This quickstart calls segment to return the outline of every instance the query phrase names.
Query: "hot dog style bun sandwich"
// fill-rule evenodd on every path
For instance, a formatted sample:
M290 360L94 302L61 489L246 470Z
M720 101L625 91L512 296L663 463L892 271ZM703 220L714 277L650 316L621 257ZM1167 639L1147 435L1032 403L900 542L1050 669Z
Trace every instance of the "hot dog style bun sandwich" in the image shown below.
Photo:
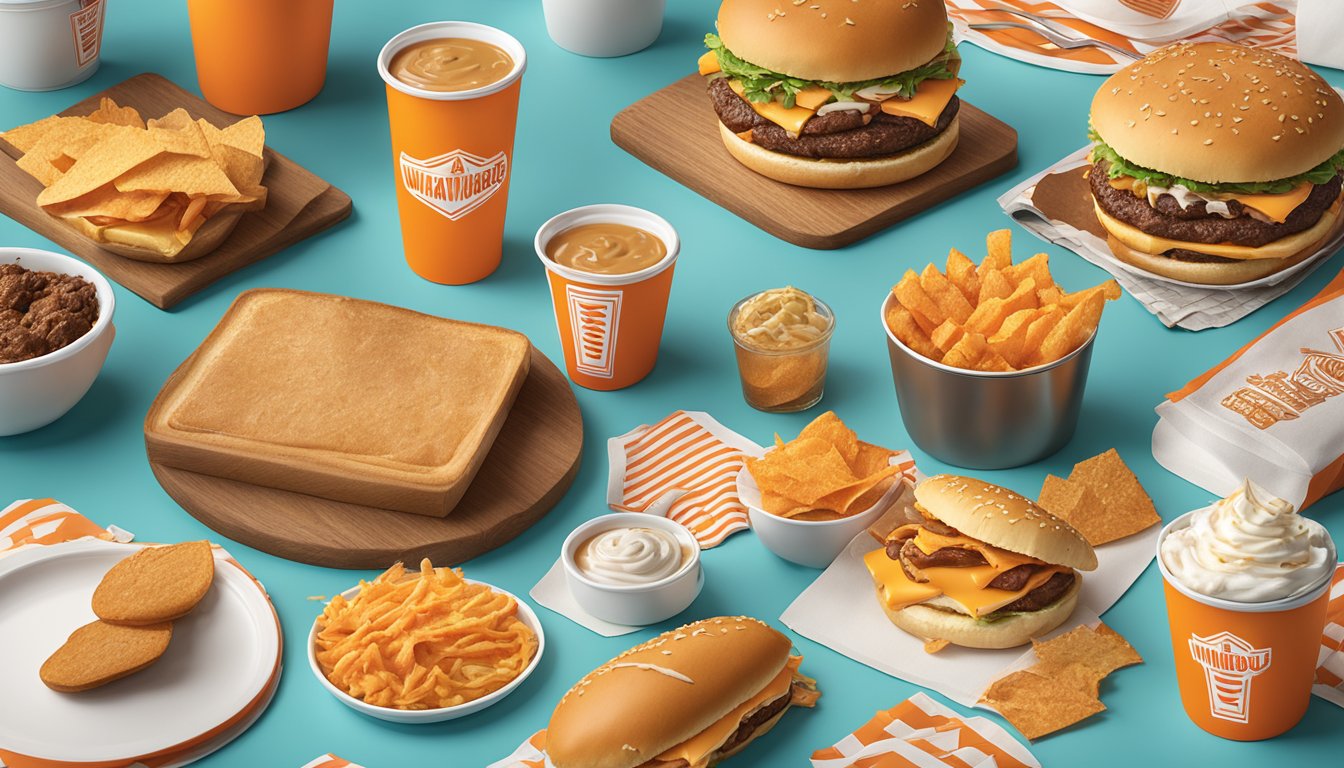
M1097 564L1094 551L1081 534L1028 499L1003 488L979 480L953 475L937 475L921 483L915 490L916 508L924 520L896 528L885 538L884 547L868 554L864 561L874 579L879 602L894 625L927 641L945 640L953 644L976 648L1006 648L1021 645L1061 625L1075 609L1081 581L1078 570L1094 570Z
M699 72L709 77L709 90L723 142L736 160L762 175L791 184L823 188L858 188L888 185L922 174L948 158L958 142L958 72L961 60L952 41L944 3L931 0L809 0L804 4L772 0L723 0L717 19L717 33L705 36L709 52L700 58Z
M1340 212L1341 170L1344 166L1344 100L1318 75L1298 61L1267 51L1222 43L1179 43L1158 50L1109 78L1094 97L1091 112L1093 166L1088 175L1097 217L1108 234L1108 245L1119 259L1149 272L1192 283L1227 285L1259 279L1291 266L1314 253L1335 229Z
M801 657L791 655L791 642L782 634L754 618L719 617L699 621L668 632L631 649L588 674L562 697L546 730L546 749L555 768L706 768L738 752L775 725L792 705L812 707L819 696L813 681L797 672Z

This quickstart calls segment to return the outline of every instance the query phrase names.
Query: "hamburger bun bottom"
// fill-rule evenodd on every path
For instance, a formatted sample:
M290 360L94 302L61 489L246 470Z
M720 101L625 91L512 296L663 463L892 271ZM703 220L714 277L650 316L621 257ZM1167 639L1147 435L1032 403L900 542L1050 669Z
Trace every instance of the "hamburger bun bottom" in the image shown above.
M877 598L884 611L895 626L926 641L941 640L964 647L987 649L1011 648L1029 643L1032 638L1044 635L1064 623L1074 612L1082 578L1075 576L1073 584L1056 602L1041 610L1012 615L992 622L982 622L967 614L916 604L897 610L888 609L879 591Z
M868 159L841 160L805 158L772 151L742 139L720 122L718 126L724 145L733 157L751 170L774 180L798 186L825 189L855 189L885 186L905 181L925 173L947 159L957 146L959 135L959 116L953 119L946 129L928 141L897 154Z

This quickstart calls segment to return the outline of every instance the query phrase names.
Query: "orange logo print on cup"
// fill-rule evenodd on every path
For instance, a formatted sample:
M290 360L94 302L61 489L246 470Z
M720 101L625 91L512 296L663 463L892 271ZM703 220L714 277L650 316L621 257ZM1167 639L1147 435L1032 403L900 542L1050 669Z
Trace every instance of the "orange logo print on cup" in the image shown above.
M503 184L508 174L508 158L502 151L487 159L461 150L454 151L426 160L417 160L404 152L400 154L401 180L407 192L450 220L455 221L470 213L488 200Z
M1250 716L1250 695L1253 678L1267 670L1271 664L1272 650L1257 648L1234 634L1225 631L1209 637L1201 637L1192 633L1188 644L1192 658L1204 668L1209 697L1210 713L1214 717L1239 723L1248 723Z
M614 352L617 330L619 326L623 293L618 291L599 290L570 285L565 285L569 317L574 339L575 369L584 374L611 380L615 372L615 359Z

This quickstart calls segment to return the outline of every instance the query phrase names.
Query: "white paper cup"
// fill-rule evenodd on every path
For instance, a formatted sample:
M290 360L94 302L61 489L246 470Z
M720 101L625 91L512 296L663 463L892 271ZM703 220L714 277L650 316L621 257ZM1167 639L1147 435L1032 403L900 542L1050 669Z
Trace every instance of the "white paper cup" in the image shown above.
M92 76L99 66L102 34L106 0L0 0L0 85L19 90L32 91L54 90L74 85Z
M643 626L660 622L676 615L690 606L701 590L704 580L700 557L701 550L698 542L685 527L664 517L645 513L613 513L594 518L575 528L563 542L561 559L569 590L581 608L598 619L627 626ZM665 530L673 534L689 554L678 571L660 580L645 584L615 585L600 583L586 577L576 565L575 554L580 546L594 536L610 529L636 527Z
M666 0L542 0L548 34L557 45L571 52L590 57L617 57L634 53L650 46L660 36Z

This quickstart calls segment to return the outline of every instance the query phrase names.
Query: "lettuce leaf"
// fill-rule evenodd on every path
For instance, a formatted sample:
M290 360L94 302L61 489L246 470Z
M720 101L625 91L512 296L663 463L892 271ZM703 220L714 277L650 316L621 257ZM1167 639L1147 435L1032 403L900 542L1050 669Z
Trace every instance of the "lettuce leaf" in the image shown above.
M832 91L832 100L851 101L856 92L874 86L880 86L882 90L895 92L897 98L910 99L921 81L932 79L950 79L956 77L956 67L960 59L949 28L949 33L942 53L929 62L911 70L876 79L846 83L808 80L793 77L757 66L738 57L727 48L716 34L706 34L705 46L715 53L724 75L741 81L746 99L759 103L768 102L777 98L787 109L795 106L797 94L808 87L821 87Z
M1315 184L1325 184L1344 169L1344 149L1307 172L1286 178L1267 182L1221 183L1216 184L1196 181L1150 169L1132 163L1121 156L1100 138L1095 131L1089 131L1089 137L1094 143L1092 150L1092 158L1108 161L1108 177L1131 176L1153 186L1166 187L1181 185L1194 192L1205 193L1279 194L1290 191L1304 182Z

